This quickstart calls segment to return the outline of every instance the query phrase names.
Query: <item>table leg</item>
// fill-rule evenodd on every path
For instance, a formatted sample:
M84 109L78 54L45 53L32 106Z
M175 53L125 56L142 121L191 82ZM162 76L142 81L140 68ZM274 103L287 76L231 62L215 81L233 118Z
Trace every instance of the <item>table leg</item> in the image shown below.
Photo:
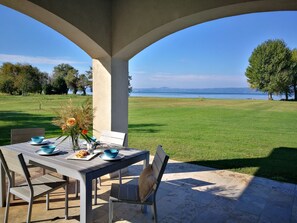
M85 175L85 179L80 180L80 223L88 223L92 222L92 180L90 177L86 176Z
M149 164L149 154L148 152L143 162L143 169L145 169ZM145 213L147 212L147 205L143 205L142 208L142 212Z
M0 163L0 207L5 207L6 203L6 183L5 172L3 167L1 163L1 160Z

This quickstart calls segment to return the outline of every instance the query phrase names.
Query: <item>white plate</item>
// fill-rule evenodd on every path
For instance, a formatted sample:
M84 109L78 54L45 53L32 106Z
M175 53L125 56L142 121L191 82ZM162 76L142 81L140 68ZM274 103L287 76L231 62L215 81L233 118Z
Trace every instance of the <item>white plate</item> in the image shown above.
M32 145L45 145L50 143L50 141L48 140L44 140L40 143L38 143L31 141L28 142Z
M40 149L35 152L39 155L45 156L48 156L56 154L60 152L60 150L56 148L53 152L49 154L50 153L46 153L44 152Z
M75 160L89 160L93 158L95 156L99 154L94 152L93 154L90 154L86 156L81 158L75 156L77 155L74 153L67 157L66 158L66 159Z
M104 154L101 154L99 157L104 160L106 161L110 161L119 160L125 157L124 156L123 154L119 154L114 158L109 157Z

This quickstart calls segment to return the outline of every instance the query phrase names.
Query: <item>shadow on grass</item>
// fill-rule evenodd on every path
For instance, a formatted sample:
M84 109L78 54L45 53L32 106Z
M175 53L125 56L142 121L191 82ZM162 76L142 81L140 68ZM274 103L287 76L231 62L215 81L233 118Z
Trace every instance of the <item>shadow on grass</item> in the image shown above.
M4 122L4 123L0 125L0 145L10 144L10 130L14 128L34 128L36 127L41 128L45 128L47 134L51 135L55 134L56 135L60 133L58 127L55 126L50 123L53 118L54 117L49 115L47 116L42 115L25 113L17 111L0 111L0 121Z
M149 133L155 133L160 132L160 128L158 128L166 125L162 124L148 123L147 123L145 124L129 124L128 128L130 133L134 132Z
M220 169L237 169L251 167L258 167L258 169L254 175L269 178L275 180L289 182L293 183L297 183L297 148L279 147L273 149L269 156L261 158L256 158L234 159L216 160L196 161L188 162L190 163L210 167Z

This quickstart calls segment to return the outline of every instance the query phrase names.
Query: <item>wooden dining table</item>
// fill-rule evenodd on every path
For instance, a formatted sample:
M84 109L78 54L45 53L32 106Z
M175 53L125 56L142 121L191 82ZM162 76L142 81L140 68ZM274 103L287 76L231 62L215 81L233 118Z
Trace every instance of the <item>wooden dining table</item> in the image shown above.
M96 150L97 154L89 160L80 160L66 159L73 156L74 152L71 148L71 144L69 140L66 140L61 143L59 140L53 139L49 139L49 142L56 145L56 147L60 151L52 155L40 155L38 151L40 150L40 145L33 145L29 142L0 146L0 148L7 148L22 153L26 162L53 170L62 175L70 177L80 181L80 223L87 223L92 222L92 181L97 178L106 174L122 169L138 162L143 161L143 169L149 164L149 151L140 150L126 147L119 148L119 154L121 155L121 159L110 161L102 160L100 153ZM6 182L4 169L1 164L0 171L0 206L4 207L6 203Z

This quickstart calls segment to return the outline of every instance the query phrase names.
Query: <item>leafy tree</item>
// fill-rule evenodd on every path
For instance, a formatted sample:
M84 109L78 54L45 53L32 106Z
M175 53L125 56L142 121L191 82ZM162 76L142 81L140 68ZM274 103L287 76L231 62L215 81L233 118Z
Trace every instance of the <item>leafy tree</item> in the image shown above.
M131 84L132 76L129 75L128 78L128 90L129 96L132 91L133 90Z
M66 82L64 78L62 77L64 76L58 76L55 78L53 78L52 83L53 93L58 94L68 94L68 90Z
M40 79L42 87L43 87L48 84L50 83L51 79L48 73L46 72L41 72L40 75Z
M245 74L251 87L258 90L268 93L268 97L271 101L273 92L277 94L285 93L287 100L290 93L289 86L291 82L291 51L282 40L268 40L256 47L253 52L249 59L249 65L246 70Z
M17 72L14 65L11 63L10 63L6 62L8 63L3 63L1 67L0 68L0 91L4 93L13 94L16 90L16 89L14 85L14 79L17 73Z
M90 65L89 70L86 71L86 74L85 74L88 79L88 87L89 87L91 92L93 92L93 83L92 85L93 81L93 73L92 68Z
M73 68L69 70L67 76L65 78L66 83L68 88L72 90L74 95L75 94L76 94L78 90L79 81L78 70L77 70Z
M72 90L74 94L76 94L78 89L78 70L75 69L75 68L68 64L60 64L54 67L53 76L53 81L56 81L56 79L60 79L57 81L62 84L61 81L62 83L61 77L64 80L66 85L67 91L67 93L70 88ZM62 89L58 90L61 91ZM62 91L65 92L66 90ZM59 86L62 87L62 85Z
M15 93L18 94L37 93L41 93L42 89L42 81L44 77L44 73L40 72L38 68L28 64L21 64L19 63L15 64L9 63L5 63L1 66L0 71L0 90L3 92L11 94Z
M55 93L54 90L53 86L51 85L53 84L48 83L44 85L43 88L43 93L46 95L50 95Z
M297 49L293 49L292 52L292 85L294 96L294 100L297 100Z
M12 95L15 90L14 85L14 83L11 77L10 79L6 79L0 80L0 92L7 93Z
M89 85L89 80L85 74L83 74L79 76L78 86L78 90L82 91L84 96L85 94L86 96L86 90Z
M42 91L42 85L43 73L40 72L38 68L28 64L23 64L25 65L19 65L20 67L20 72L17 76L17 81L18 85L17 87L20 93L24 95L24 94L29 93L41 93Z

